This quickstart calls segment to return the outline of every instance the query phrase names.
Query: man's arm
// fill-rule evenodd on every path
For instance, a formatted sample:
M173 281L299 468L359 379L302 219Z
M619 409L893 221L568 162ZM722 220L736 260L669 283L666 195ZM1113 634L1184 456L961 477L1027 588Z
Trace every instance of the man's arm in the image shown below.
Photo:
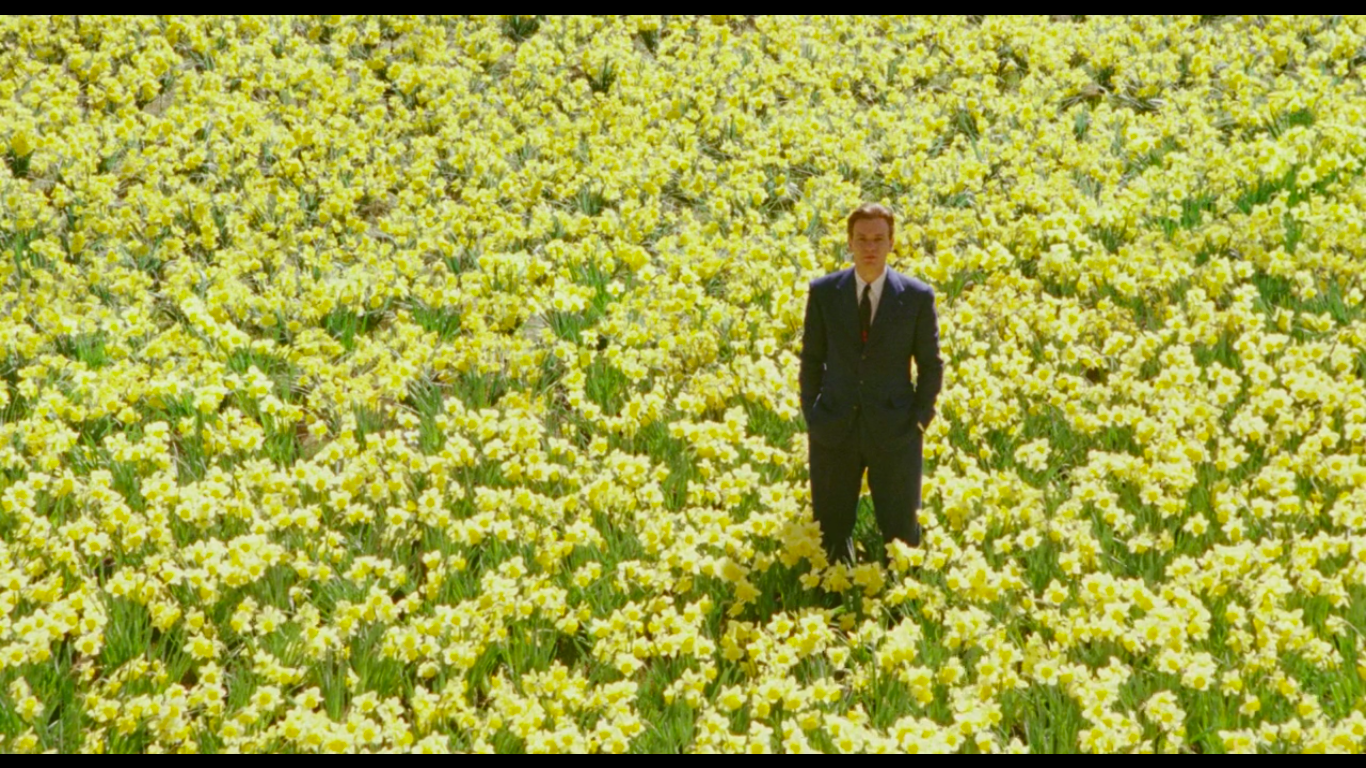
M915 344L915 357L917 372L916 393L917 419L922 429L927 429L936 414L934 406L942 385L943 364L939 352L939 337L934 295L932 289L927 288L925 299L928 303L927 311L922 311L921 316L917 321L917 330Z
M814 282L809 288L803 330L803 343L800 359L799 377L801 406L804 417L809 420L811 409L822 385L827 349L826 345L827 337L822 313L814 295Z

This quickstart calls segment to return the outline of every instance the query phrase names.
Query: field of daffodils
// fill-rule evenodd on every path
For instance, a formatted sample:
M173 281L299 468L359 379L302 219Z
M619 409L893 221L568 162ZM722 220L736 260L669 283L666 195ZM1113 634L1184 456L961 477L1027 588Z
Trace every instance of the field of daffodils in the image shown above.
M1366 735L1366 19L1345 17L374 17L241 18L0 17L0 752L527 751L1362 752ZM890 266L934 287L946 379L926 448L922 547L893 546L889 567L865 496L854 567L826 565L811 510L797 372L808 283L846 265L845 215L862 201L885 202L899 215Z

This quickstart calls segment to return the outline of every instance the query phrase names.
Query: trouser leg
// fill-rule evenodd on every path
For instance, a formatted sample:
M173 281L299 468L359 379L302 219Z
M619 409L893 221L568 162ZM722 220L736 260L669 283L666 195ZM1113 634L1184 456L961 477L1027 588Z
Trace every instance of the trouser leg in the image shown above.
M809 440L811 497L814 514L822 533L822 542L829 562L841 561L852 563L852 536L865 467L855 439L833 449Z
M920 542L920 528L918 522L918 512L921 503L922 441L918 435L909 444L893 450L871 451L868 457L868 481L878 525L885 542L900 540L909 546L918 546Z

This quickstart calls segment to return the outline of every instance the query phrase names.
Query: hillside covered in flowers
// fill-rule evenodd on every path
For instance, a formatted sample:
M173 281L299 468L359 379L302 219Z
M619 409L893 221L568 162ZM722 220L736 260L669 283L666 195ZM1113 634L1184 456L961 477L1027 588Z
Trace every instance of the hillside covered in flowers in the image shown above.
M1363 751L1366 732L1366 20L1340 17L376 17L5 17L0 33L0 751ZM846 265L845 215L862 201L883 201L899 214L891 267L934 286L947 377L926 445L922 548L896 548L886 570L869 508L858 530L859 565L826 567L811 513L797 364L808 282Z

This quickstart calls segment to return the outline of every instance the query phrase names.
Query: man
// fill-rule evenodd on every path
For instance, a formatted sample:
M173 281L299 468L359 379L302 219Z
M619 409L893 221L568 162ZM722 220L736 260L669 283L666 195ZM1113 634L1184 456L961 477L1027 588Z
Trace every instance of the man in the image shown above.
M811 281L806 309L800 370L801 406L808 425L812 504L829 561L853 562L852 534L865 468L879 527L885 542L898 539L913 547L921 542L917 513L920 506L923 434L935 415L935 402L943 380L933 291L927 284L885 267L892 247L896 220L888 207L872 203L860 205L847 219L847 235L854 266ZM910 360L915 359L917 380L910 381Z

